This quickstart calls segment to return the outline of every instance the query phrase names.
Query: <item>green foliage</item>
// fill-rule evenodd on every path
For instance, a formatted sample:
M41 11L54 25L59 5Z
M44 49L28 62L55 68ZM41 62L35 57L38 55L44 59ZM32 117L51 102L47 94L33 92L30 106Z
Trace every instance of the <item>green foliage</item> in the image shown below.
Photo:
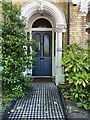
M78 106L83 107L88 110L89 108L90 110L90 89L89 91L90 87L90 76L89 78L90 72L90 67L88 63L89 63L89 61L88 52L89 48L85 49L87 48L83 48L79 45L75 43L76 44L72 44L68 46L66 51L64 52L63 56L62 63L65 67L65 69L66 81L69 82L70 86L70 92L72 100L74 100L77 104Z
M18 6L15 4L13 5L12 3L8 2L2 2L3 13L3 17L2 32L2 57L3 57L2 61L3 69L4 67L2 74L3 77L2 82L3 96L7 96L7 97L2 97L5 98L8 102L8 97L8 95L10 100L9 101L14 100L20 97L23 97L26 89L29 85L30 86L29 78L26 74L25 76L21 73L24 72L28 65L29 70L32 66L33 59L30 57L34 55L34 51L31 52L30 49L31 44L32 46L32 42L28 39L27 34L27 30L25 22L26 22L24 17L21 17L21 15L20 6Z

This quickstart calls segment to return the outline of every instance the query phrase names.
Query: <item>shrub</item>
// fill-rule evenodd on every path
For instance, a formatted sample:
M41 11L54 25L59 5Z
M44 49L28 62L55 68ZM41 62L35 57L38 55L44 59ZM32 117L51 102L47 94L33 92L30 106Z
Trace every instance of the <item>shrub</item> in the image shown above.
M90 80L89 75L90 71L89 66L88 62L89 63L88 54L88 50L89 49L83 48L79 45L75 43L70 45L66 48L68 49L64 51L63 56L62 63L65 67L65 69L66 81L70 83L70 89L69 89L70 91L71 99L74 100L79 107L83 107L88 110L89 108L90 110L90 90L89 92L90 86Z
M29 77L26 74L25 76L21 73L24 72L28 65L29 70L31 68L33 60L31 56L34 55L34 52L31 53L30 49L30 45L33 43L28 39L27 34L26 21L24 17L21 17L21 12L20 10L21 6L17 6L16 4L13 4L9 2L2 2L3 14L2 34L2 54L3 58L2 60L2 64L4 68L2 74L2 84L3 96L7 96L11 97L11 100L19 98L24 96L25 89L30 85ZM5 97L7 98L9 97Z

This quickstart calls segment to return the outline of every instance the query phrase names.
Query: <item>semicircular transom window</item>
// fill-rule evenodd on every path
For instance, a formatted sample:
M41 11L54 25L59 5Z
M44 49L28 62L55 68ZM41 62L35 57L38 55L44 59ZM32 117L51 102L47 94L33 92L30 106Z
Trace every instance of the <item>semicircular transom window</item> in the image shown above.
M33 23L32 28L52 28L52 27L51 23L47 20L43 18L41 18L37 20Z

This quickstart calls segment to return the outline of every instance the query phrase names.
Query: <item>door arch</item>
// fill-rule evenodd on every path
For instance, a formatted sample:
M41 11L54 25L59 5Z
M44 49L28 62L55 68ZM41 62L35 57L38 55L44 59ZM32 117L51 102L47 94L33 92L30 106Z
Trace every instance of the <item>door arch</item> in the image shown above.
M54 57L54 52L52 55L52 66L53 70L52 72L53 74L51 75L55 76L55 80L56 84L57 85L64 82L64 73L63 68L61 64L62 56L62 33L65 32L66 28L66 21L65 16L63 12L59 6L54 3L50 0L36 0L38 1L34 0L31 0L25 4L22 8L21 11L22 9L22 16L25 16L27 19L27 25L29 29L31 37L30 35L31 39L32 37L32 31L35 31L36 28L32 28L32 26L33 22L40 18L45 18L50 21L51 25L52 23L52 28L43 28L45 27L41 28L41 32L42 31L52 31L52 51L53 53L54 45L54 37L55 39L55 45L56 47L55 51L55 55ZM37 28L38 32L40 29L40 28ZM55 37L54 35L55 32Z

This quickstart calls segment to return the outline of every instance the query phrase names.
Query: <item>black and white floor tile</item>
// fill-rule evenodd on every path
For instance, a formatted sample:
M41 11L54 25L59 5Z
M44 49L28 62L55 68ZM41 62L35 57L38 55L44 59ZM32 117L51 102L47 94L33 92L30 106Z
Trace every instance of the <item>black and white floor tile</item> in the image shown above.
M23 99L19 99L15 104L12 109L9 110L7 114L8 114L8 120L16 120L14 119L19 120L48 120L52 119L59 120L64 120L64 114L63 109L61 104L62 104L59 97L59 93L57 87L53 84L55 83L32 83L32 86L28 89L27 94Z

